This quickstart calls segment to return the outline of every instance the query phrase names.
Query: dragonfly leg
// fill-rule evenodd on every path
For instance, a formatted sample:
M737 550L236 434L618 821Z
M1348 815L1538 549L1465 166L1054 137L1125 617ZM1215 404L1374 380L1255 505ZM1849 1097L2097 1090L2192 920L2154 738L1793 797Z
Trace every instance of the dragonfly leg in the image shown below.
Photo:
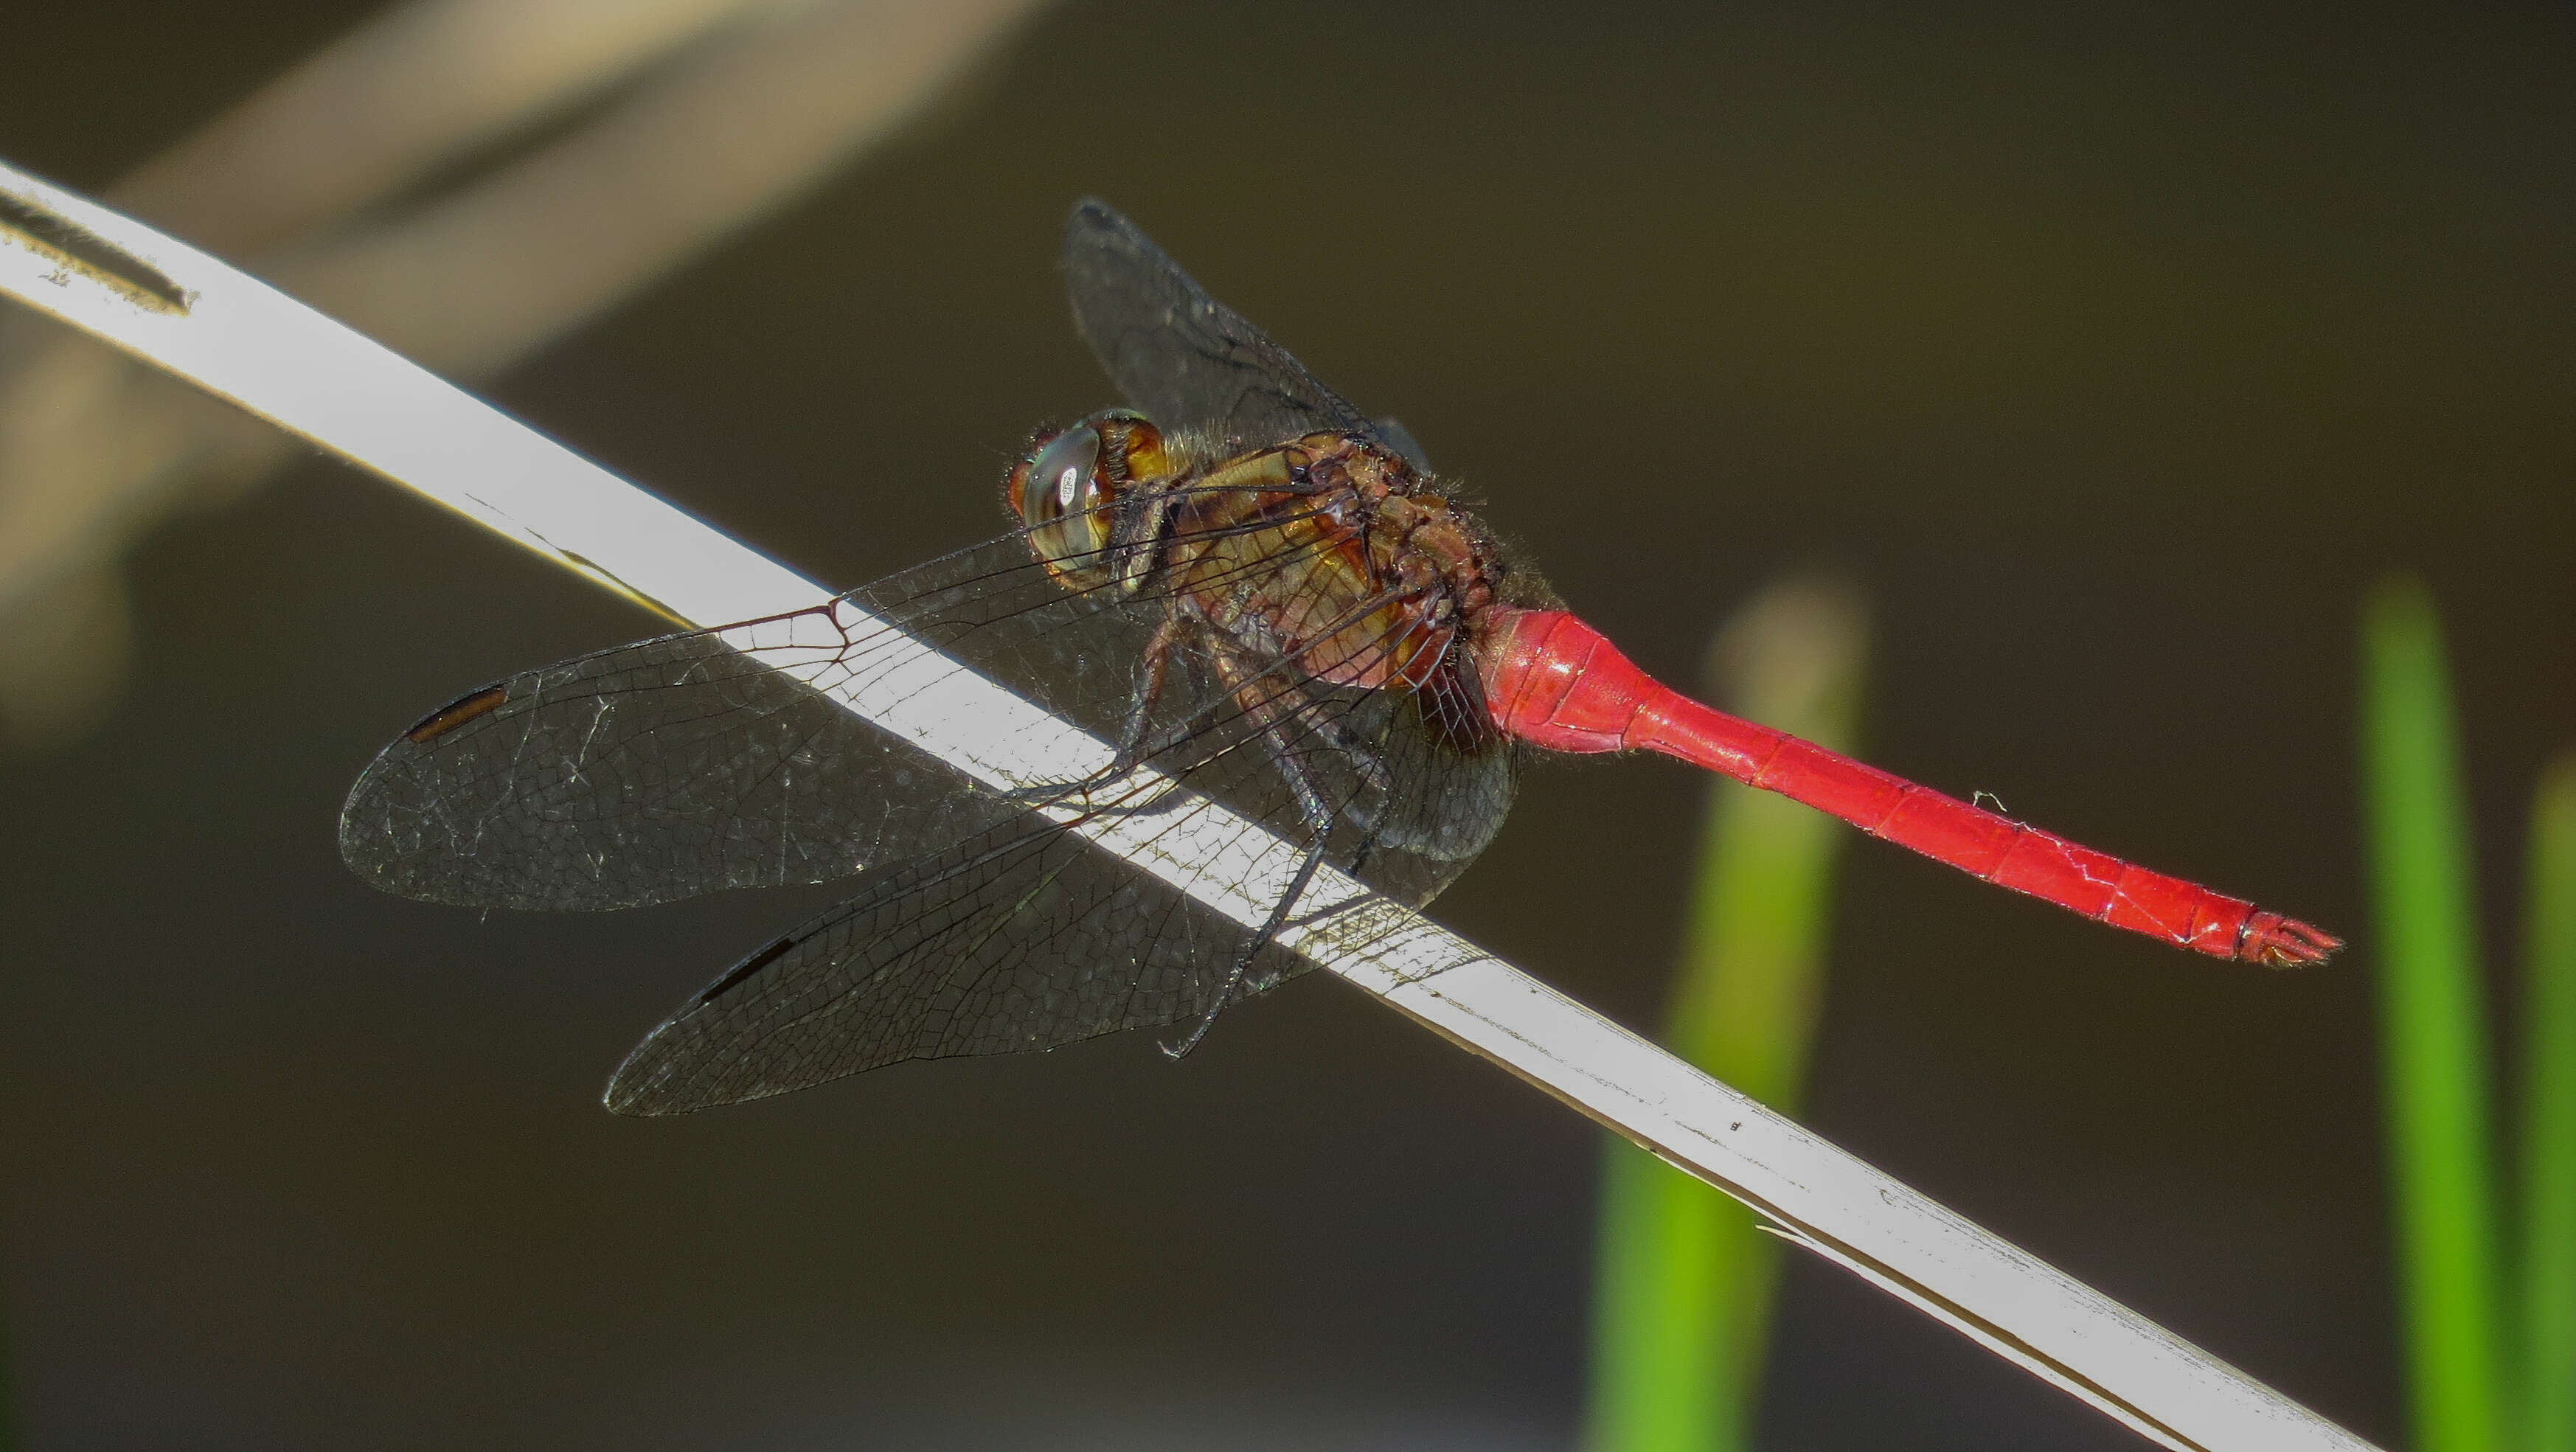
M1233 691L1247 718L1254 724L1294 794L1309 830L1325 835L1340 813L1306 767L1300 741L1285 728L1292 718L1311 731L1320 730L1329 735L1329 718L1320 716L1315 700L1271 675L1250 671L1225 647L1210 653L1220 680ZM1338 746L1348 740L1348 732L1339 732Z
M1323 738L1354 766L1367 785L1378 794L1382 806L1393 790L1392 774L1383 757L1339 716L1326 709L1325 703L1310 697L1300 702L1295 709L1298 719L1309 731ZM1372 820L1377 813L1373 811L1368 815Z
M1290 788L1310 837L1293 877L1263 923L1237 953L1225 979L1197 1026L1179 1043L1163 1045L1164 1053L1177 1060L1202 1042L1220 1012L1245 981L1254 958L1273 941L1306 892L1322 862L1338 813L1300 760L1295 743L1284 728L1290 718L1312 723L1312 699L1283 704L1290 692L1249 673L1223 648L1212 654L1220 678L1236 688L1245 712L1258 726Z
M1177 611L1164 619L1140 652L1134 670L1130 704L1112 761L1091 775L1065 782L1036 784L1008 789L1000 794L1009 800L1045 805L1112 784L1130 774L1136 766L1172 745L1187 729L1186 724L1162 734L1167 738L1148 742L1147 733L1151 715L1163 692L1169 660L1184 624Z
M1382 755L1322 700L1307 696L1291 708L1302 730L1323 740L1357 771L1365 787L1374 794L1374 802L1355 798L1340 805L1337 815L1347 815L1363 834L1344 870L1360 873L1381 841L1380 826L1393 797L1393 776ZM1310 784L1310 795L1322 807L1329 808ZM1278 748L1286 761L1295 762L1284 745Z
M1272 908L1265 922L1236 955L1224 982L1198 1023L1179 1043L1161 1045L1165 1055L1176 1060L1186 1056L1204 1039L1219 1014L1247 977L1253 958L1271 943L1310 884L1321 863L1328 839L1320 833L1308 846L1291 881Z

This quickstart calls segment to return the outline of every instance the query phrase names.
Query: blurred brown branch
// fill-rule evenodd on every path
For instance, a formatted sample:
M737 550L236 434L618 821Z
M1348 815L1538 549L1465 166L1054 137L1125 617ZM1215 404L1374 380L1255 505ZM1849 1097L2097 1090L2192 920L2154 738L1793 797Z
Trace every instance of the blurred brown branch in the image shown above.
M321 51L118 184L108 200L253 268L287 290L453 378L486 377L611 307L822 178L910 117L1043 0L413 0ZM291 439L79 335L21 315L0 320L0 736L21 747L69 739L98 718L120 690L131 630L119 558L130 542L171 513L234 501L292 454ZM587 104L602 108L560 136L487 165L461 185L404 206L408 190Z

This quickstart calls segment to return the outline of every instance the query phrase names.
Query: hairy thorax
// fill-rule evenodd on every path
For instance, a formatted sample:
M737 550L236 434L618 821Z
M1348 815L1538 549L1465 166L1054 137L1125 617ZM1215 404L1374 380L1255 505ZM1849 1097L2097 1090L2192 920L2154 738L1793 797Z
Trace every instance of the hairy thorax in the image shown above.
M1459 643L1474 636L1479 616L1494 602L1498 565L1490 542L1469 516L1436 493L1401 456L1357 436L1327 431L1228 460L1178 486L1170 533L1172 571L1187 607L1211 627L1234 638L1256 659L1294 658L1303 674L1353 688L1420 688L1456 665Z

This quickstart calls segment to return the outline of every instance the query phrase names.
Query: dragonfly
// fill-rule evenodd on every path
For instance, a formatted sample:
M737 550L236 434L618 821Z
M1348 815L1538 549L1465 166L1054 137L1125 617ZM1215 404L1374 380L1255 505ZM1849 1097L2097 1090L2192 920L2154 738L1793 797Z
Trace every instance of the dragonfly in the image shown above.
M1220 1012L1312 966L1281 943L1282 928L1348 907L1316 886L1350 881L1418 909L1457 878L1499 831L1525 754L1659 752L1794 799L1991 883L2205 955L2283 967L2322 961L2342 944L2319 928L2114 857L1689 699L1653 680L1565 604L1458 500L1405 428L1364 415L1197 283L1126 217L1088 199L1070 217L1062 260L1076 327L1127 403L1032 435L1001 484L1012 530L790 616L667 635L509 676L428 714L381 751L355 783L339 824L343 859L367 883L416 900L485 908L592 911L638 907L726 889L849 880L847 898L745 956L653 1030L615 1071L603 1099L612 1111L656 1116L757 1099L905 1060L1043 1050L1126 1029L1189 1024L1173 1054L1196 1045ZM890 680L898 637L917 642L1111 745L1108 764L992 785L844 709L831 691ZM1288 844L1296 864L1264 920L1245 924L1093 841L1103 822L1155 833L1210 823ZM851 610L884 628L849 632Z

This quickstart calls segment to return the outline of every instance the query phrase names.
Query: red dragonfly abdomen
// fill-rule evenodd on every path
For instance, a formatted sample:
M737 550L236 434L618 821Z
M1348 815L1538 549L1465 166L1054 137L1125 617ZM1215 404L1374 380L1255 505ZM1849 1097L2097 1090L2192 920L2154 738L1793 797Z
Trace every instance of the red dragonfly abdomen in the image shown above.
M1728 715L1682 696L1649 677L1590 626L1564 611L1498 610L1487 618L1478 657L1490 714L1504 733L1552 750L1587 753L1642 749L1674 756L1835 815L1870 833L2005 887L2069 908L2090 918L2215 956L2285 967L2321 961L2342 944L2316 928L2189 882L2152 871L1952 798L1781 732Z

